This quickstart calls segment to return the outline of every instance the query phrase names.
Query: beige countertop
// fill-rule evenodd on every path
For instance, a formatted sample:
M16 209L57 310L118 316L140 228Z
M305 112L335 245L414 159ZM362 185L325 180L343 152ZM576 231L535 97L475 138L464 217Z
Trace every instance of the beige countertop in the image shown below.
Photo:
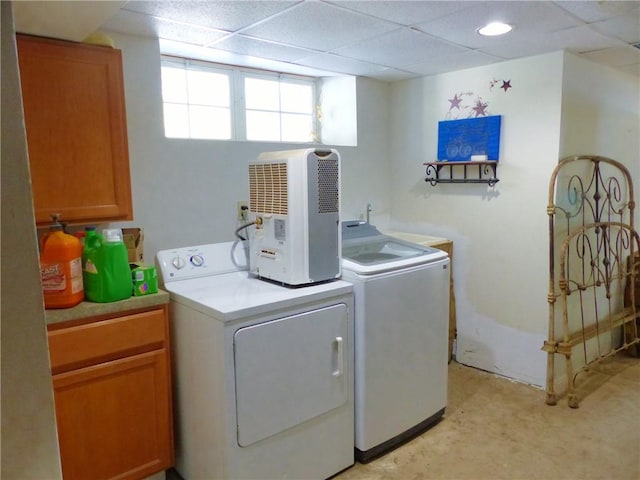
M385 234L407 241L423 245L429 246L436 245L447 242L450 242L450 240L442 237L438 237L422 234L416 234L403 232L393 231L384 231Z
M127 311L151 307L169 303L169 294L159 288L158 293L135 297L115 302L101 303L90 302L84 301L74 307L63 309L53 309L45 310L46 325L102 315L116 314Z

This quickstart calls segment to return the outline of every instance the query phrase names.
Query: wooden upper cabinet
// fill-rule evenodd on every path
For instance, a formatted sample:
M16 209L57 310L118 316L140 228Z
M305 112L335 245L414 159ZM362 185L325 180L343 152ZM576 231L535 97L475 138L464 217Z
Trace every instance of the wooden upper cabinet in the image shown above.
M17 44L35 214L38 225L51 223L51 214L58 213L61 221L80 223L133 219L132 209L124 89L121 52L111 48L42 38L17 34Z

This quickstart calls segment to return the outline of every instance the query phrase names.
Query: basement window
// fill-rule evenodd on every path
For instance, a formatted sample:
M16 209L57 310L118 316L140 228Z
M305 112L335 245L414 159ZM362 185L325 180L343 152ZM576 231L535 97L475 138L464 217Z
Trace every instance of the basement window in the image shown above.
M316 118L317 90L315 78L263 71L167 56L163 56L161 64L165 136L169 138L181 138L250 141L303 143L318 142L318 127Z

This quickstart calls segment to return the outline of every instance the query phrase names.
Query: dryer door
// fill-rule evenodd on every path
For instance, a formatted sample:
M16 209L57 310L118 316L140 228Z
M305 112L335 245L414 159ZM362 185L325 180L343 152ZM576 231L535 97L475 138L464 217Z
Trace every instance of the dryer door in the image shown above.
M315 310L239 329L234 335L234 343L238 445L245 447L297 425L345 404L348 398L348 388L345 369L352 360L347 351L347 307L343 303Z

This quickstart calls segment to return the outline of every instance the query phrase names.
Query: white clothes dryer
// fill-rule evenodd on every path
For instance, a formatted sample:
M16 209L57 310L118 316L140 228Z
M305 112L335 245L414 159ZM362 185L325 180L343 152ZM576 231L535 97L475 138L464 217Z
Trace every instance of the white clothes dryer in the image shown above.
M230 242L160 251L157 260L164 286L170 295L174 375L174 406L176 429L176 470L186 479L327 478L354 464L353 327L353 285L340 280L299 288L289 288L250 276L246 270L246 258L242 243Z
M365 463L389 451L426 430L444 415L447 399L449 259L444 251L411 243L382 234L370 224L359 221L342 223L342 278L354 284L355 310L355 455L358 461Z

